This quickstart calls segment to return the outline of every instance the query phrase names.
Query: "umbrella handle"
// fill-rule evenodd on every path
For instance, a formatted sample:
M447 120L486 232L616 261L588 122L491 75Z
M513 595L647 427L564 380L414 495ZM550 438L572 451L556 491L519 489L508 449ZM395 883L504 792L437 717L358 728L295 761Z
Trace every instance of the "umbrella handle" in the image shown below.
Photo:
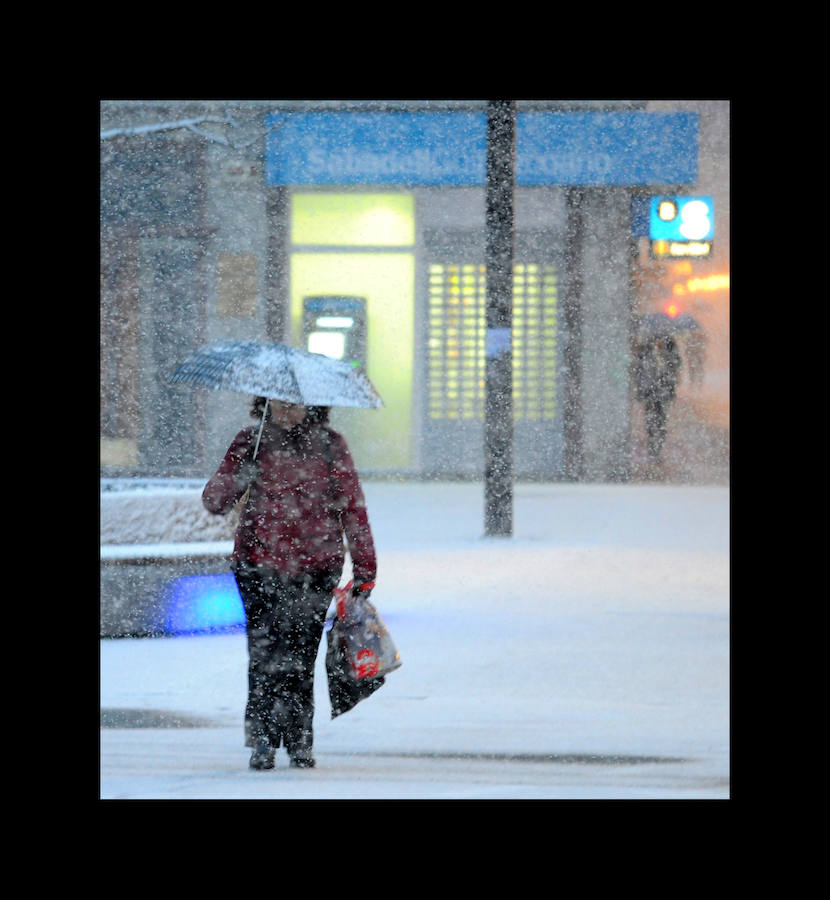
M253 456L253 460L256 460L261 439L267 415L268 403L268 397L265 401L262 418L256 442Z
M256 460L267 414L268 402L267 397L264 405L262 419L258 433L252 460ZM249 484L244 493L240 499L241 504L243 505L247 504L251 490L251 485Z

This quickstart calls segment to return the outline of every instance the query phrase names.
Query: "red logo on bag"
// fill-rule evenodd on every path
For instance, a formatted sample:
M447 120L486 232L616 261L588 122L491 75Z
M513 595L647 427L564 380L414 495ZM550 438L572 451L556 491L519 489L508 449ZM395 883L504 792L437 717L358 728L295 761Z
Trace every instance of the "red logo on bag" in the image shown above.
M370 649L364 649L357 653L357 661L356 674L357 678L372 677L377 675L379 670L379 663L375 654Z

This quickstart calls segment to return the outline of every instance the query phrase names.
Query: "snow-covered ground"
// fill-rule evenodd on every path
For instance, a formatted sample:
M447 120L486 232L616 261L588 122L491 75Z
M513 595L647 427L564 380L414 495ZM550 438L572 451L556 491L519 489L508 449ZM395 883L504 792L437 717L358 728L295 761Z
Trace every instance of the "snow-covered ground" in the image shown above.
M729 488L724 486L524 484L516 485L513 538L483 537L483 485L370 482L364 485L379 556L378 585L372 597L398 645L403 664L378 692L341 717L331 720L322 647L316 672L315 770L290 770L283 750L273 771L250 771L241 728L246 689L246 640L242 633L100 641L100 796L105 799L720 799L729 798Z

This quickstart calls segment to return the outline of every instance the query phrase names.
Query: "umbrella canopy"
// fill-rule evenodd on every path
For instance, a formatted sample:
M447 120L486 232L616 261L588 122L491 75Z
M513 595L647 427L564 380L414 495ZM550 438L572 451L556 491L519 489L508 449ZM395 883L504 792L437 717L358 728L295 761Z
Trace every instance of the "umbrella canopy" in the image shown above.
M256 341L218 341L202 347L177 368L171 377L172 382L197 384L216 390L221 389L279 400L304 406L334 406L368 408L380 408L383 403L370 381L362 371L343 361L282 344Z
M674 337L700 330L700 326L696 319L688 314L681 314L672 318L664 313L653 313L641 317L637 326L638 336L642 339L668 337Z

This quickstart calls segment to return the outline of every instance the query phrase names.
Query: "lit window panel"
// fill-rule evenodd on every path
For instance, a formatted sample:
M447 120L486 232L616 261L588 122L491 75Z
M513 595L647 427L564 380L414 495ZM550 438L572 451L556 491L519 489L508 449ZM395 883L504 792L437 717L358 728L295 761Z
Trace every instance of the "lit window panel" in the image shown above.
M428 365L429 415L434 418L460 419L483 419L485 395L486 291L486 267L480 264L457 263L429 265ZM554 418L556 414L556 316L557 294L556 268L552 265L516 264L514 270L513 322L514 418L534 420Z

